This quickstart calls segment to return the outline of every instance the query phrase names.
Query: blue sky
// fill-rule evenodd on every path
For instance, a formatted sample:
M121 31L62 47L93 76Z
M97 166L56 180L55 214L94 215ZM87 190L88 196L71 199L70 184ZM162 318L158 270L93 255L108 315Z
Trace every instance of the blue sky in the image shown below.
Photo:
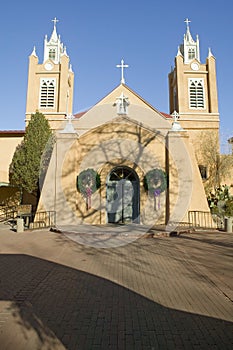
M233 99L233 66L232 23L233 4L232 0L213 1L209 0L201 0L189 1L128 0L122 1L100 0L40 1L36 3L31 1L5 1L1 6L1 18L0 22L1 42L0 68L2 92L0 96L1 109L0 130L19 129L24 129L24 122L27 86L28 58L32 51L34 44L41 64L43 59L43 46L45 33L50 37L53 27L51 20L56 16L59 20L57 27L57 31L67 49L75 75L74 113L89 107L93 105L119 84L120 80L120 70L115 67L123 58L129 66L125 73L126 84L159 110L168 113L169 109L168 100L168 74L173 64L178 45L182 42L186 27L184 20L188 17L191 21L190 28L193 38L198 34L200 39L201 61L205 62L210 46L216 59L220 117L222 143L233 134L233 115L231 103Z

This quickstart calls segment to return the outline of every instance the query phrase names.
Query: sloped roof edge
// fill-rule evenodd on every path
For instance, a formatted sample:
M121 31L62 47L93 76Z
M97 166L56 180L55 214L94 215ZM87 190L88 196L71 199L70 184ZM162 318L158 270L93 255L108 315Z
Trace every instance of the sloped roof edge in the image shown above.
M74 117L78 119L82 117L84 115L92 108L97 105L105 98L109 95L116 89L121 85L123 86L138 98L150 108L154 111L158 113L163 117L167 119L172 118L172 116L171 115L164 112L162 112L158 110L149 103L133 90L125 84L122 84L122 83L118 85L113 89L106 95L101 99L94 105L89 109L85 110L87 111L78 112L74 114Z
M13 136L16 135L20 136L24 136L25 132L25 130L0 130L0 135L9 135Z

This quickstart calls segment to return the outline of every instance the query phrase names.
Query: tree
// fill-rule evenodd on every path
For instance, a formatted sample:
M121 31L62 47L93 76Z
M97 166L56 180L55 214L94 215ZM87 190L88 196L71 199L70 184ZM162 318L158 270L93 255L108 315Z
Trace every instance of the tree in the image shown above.
M220 188L221 184L225 183L226 179L230 177L232 171L233 163L233 155L225 154L220 154L220 149L219 144L218 135L213 133L204 133L200 136L199 143L199 151L197 155L196 154L198 161L199 165L206 167L207 171L207 178L204 183L205 190L208 195L214 189Z
M41 173L44 173L45 169L48 164L51 153L52 145L50 147L50 152L46 151L46 156L42 166L41 165L41 158L48 142L52 137L52 132L49 125L48 121L43 114L37 111L36 113L31 115L31 119L26 129L25 135L23 140L20 145L16 149L12 161L10 165L9 174L9 180L12 185L17 185L21 187L28 192L36 196L39 194L39 180Z
M208 194L207 198L210 209L212 214L216 214L223 217L226 215L232 216L233 214L233 197L230 193L230 187L226 185L221 185L220 187L216 188L211 192Z

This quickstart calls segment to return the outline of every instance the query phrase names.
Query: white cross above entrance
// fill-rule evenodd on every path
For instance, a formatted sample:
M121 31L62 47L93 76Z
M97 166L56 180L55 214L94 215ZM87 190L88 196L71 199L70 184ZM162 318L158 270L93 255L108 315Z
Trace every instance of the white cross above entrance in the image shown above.
M117 68L121 68L121 83L124 84L125 84L124 73L124 68L128 68L129 66L126 64L124 64L124 60L122 58L121 63L122 64L116 65Z
M123 91L120 96L117 99L116 103L114 103L114 106L117 106L117 114L121 115L125 114L124 115L128 114L128 111L129 101L128 97L124 96L124 95Z

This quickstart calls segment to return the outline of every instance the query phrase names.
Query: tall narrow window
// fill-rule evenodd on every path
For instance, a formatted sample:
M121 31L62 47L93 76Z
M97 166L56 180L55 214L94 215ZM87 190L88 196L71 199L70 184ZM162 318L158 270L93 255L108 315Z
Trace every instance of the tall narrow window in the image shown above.
M198 168L199 166L199 172L200 170L201 177L203 180L207 180L208 176L207 178L207 167L203 165L199 165Z
M192 108L200 109L205 108L204 93L204 84L203 79L189 79L189 107Z
M178 110L177 101L177 94L176 87L174 87L173 94L173 110Z
M40 108L54 108L55 106L55 79L50 79L52 78L43 79L42 77L40 84Z
M193 48L189 48L188 52L188 56L189 60L191 60L195 58L195 49Z
M55 60L56 56L56 52L54 48L52 50L52 47L49 51L49 59Z

